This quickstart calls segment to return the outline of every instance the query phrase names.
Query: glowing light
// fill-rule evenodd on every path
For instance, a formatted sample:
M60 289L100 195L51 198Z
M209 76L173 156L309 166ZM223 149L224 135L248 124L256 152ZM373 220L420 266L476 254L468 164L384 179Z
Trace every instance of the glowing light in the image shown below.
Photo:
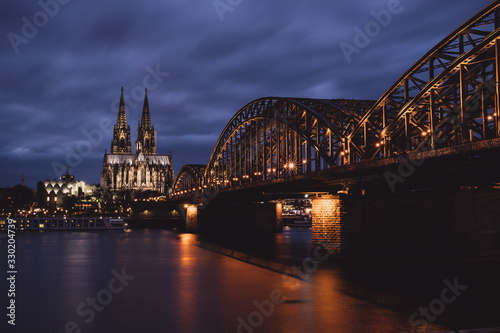
M376 147L380 147L380 143L378 143L377 142Z
M306 160L302 160L302 163L305 164L308 162Z
M292 162L290 163L289 164L289 168L292 169L295 167L295 166L293 162Z
M420 135L425 136L427 135L427 132L423 131L425 132L421 132L423 133Z
M491 115L486 118L491 121L492 119L493 121L493 117Z

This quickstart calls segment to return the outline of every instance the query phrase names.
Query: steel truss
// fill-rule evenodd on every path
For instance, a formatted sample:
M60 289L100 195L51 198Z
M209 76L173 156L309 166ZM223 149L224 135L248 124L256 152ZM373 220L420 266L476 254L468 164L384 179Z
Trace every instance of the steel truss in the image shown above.
M347 158L350 163L402 154L420 150L427 150L498 136L499 92L497 83L499 78L498 45L500 18L499 11L500 5L498 0L490 5L456 30L431 50L406 72L374 105L364 116L347 138L348 153Z
M207 166L184 166L177 176L174 187L174 194L184 193L203 186L233 187L248 183L270 181L348 164L406 154L417 151L431 150L500 136L500 122L500 4L500 0L494 2L457 29L432 49L397 80L394 84L378 101L338 100L268 97L250 102L237 112L226 126L218 140Z
M172 193L176 195L186 195L198 190L201 190L204 184L204 173L207 165L191 164L188 165L184 165L179 171L175 179L172 189Z

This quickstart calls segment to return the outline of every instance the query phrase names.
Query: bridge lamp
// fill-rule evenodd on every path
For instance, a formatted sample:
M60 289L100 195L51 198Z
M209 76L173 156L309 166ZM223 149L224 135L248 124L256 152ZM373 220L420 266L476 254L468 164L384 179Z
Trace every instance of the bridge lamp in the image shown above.
M343 156L346 154L343 152L341 152L340 155Z
M380 147L380 143L376 143L376 147Z
M294 169L295 167L294 163L292 161L290 164L289 162L289 167L290 169Z
M302 164L306 164L308 162L306 160L302 160Z
M492 119L493 121L493 117L490 115L486 118L491 121Z
M422 131L422 136L426 136L427 134L428 133L424 131L423 133Z

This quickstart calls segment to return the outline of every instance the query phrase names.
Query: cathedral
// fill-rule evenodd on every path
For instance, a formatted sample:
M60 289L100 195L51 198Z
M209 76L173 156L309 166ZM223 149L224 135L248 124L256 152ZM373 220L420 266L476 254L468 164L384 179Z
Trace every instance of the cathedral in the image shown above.
M135 153L132 152L130 126L127 121L123 90L122 86L117 122L114 128L111 146L111 153L105 152L103 162L103 170L101 176L101 187L108 188L113 191L130 190L144 191L148 190L166 194L170 193L174 178L174 174L171 154L167 155L157 155L156 132L151 124L151 120L148 101L147 89L146 88L142 116L138 124L137 139L135 142Z

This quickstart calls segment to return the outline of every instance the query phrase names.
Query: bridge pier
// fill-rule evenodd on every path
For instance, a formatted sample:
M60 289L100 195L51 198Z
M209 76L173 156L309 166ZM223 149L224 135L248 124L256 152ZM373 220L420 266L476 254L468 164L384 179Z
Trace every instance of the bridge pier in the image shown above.
M313 253L319 249L323 249L328 253L330 258L341 258L345 253L346 248L345 239L345 229L344 225L347 218L347 214L340 195L329 195L327 196L319 196L312 199L312 220L311 245Z
M428 258L469 257L500 256L500 207L497 203L500 199L500 191L496 189L463 187L452 189L431 189L413 192L406 192L391 194L367 191L363 194L346 195L342 194L312 198L312 231L311 236L312 254L319 249L326 251L329 259Z
M197 232L198 230L198 208L197 206L192 204L188 204L186 208L186 231L189 232Z
M197 211L198 229L200 231L244 232L250 231L263 232L281 232L283 228L282 211L282 203L244 202L236 202L212 200L209 205Z

